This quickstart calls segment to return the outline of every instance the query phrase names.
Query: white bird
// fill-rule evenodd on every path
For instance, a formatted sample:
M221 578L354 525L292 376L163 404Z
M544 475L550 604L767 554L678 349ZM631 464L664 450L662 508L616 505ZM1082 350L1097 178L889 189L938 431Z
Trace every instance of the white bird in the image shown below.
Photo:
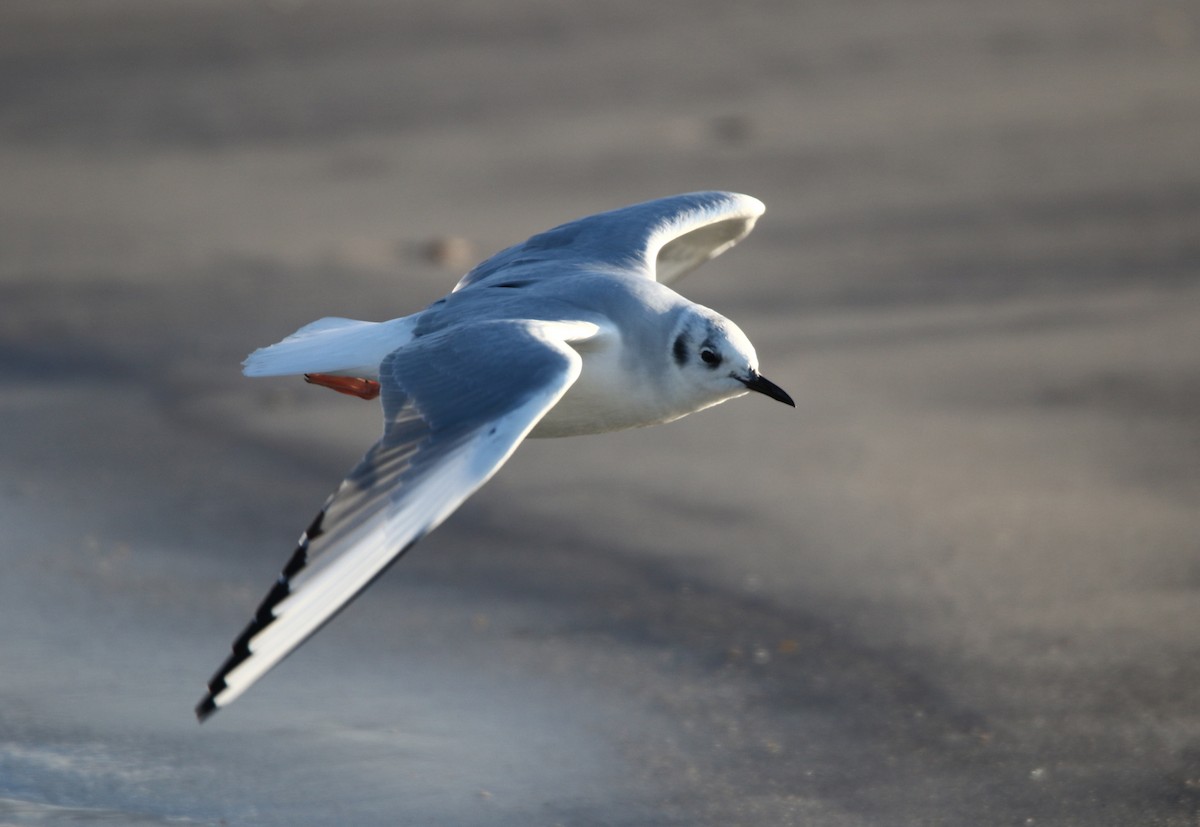
M759 373L756 352L741 329L714 311L689 301L668 287L679 277L733 246L750 232L765 206L750 195L703 191L664 198L587 217L541 233L484 261L462 278L451 293L416 314L380 323L328 317L312 323L276 344L253 352L244 362L246 376L304 375L308 381L365 398L383 397L384 433L329 499L300 539L298 546L195 709L201 721L236 698L331 619L417 541L440 524L504 464L524 438L589 434L668 422L753 390L795 407L787 393Z

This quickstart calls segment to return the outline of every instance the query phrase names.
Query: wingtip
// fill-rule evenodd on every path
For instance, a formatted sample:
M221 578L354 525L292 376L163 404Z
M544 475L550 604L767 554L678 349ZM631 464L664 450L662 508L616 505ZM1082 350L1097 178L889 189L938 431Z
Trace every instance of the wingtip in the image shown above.
M198 723L202 724L214 714L218 711L219 708L216 703L213 695L209 692L197 705L194 710Z
M733 200L740 204L748 216L751 216L751 221L756 218L762 216L766 210L766 206L763 201L751 195L735 192L729 193Z

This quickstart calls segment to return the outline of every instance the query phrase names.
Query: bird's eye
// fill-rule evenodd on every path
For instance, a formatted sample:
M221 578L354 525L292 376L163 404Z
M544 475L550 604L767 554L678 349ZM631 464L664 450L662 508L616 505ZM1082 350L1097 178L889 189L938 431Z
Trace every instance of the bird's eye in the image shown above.
M709 348L705 348L700 351L700 356L703 362L706 364L714 367L720 364L722 360L720 355L715 351Z

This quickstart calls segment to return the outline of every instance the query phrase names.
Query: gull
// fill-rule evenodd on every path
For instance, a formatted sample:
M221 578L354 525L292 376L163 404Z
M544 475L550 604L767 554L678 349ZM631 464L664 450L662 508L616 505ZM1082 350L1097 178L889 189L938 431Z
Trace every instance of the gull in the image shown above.
M675 280L744 239L766 208L752 196L723 192L698 192L662 198L568 222L498 253L469 271L448 295L415 314L380 323L325 317L250 355L243 364L247 377L303 375L308 382L366 399L381 398L384 433L328 499L218 671L195 710L200 722L228 705L335 616L421 538L435 528L496 473L525 438L585 435L664 423L753 391L795 407L790 395L759 373L757 356L749 339L733 322L670 289Z

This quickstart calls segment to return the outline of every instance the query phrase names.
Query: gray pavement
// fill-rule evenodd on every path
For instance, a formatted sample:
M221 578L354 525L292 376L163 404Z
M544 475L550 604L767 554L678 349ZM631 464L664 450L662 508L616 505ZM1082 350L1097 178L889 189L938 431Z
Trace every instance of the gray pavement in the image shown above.
M0 824L473 825L1196 825L1200 816L1200 59L1200 7L1193 2L618 3L146 2L91 4L14 0L0 11L0 621ZM376 434L375 407L287 380L244 380L239 359L322 314L388 319L437 299L475 259L565 219L665 194L710 187L750 192L769 210L745 244L690 277L681 289L737 321L756 343L766 372L797 398L798 410L745 398L660 429L524 445L497 478L338 619L228 710L199 728L190 707L323 498Z

